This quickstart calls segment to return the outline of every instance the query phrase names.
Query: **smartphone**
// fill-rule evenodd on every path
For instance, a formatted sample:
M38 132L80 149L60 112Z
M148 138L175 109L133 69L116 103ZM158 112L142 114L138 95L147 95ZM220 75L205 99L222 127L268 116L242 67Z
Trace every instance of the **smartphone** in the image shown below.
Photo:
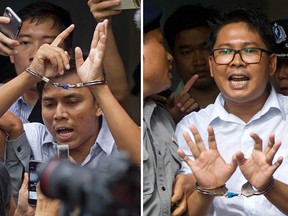
M31 160L30 162L29 160L29 173L28 192L28 203L33 206L36 206L37 202L37 197L36 186L39 180L40 176L40 175L44 169L46 163L42 161Z
M22 21L21 20L18 16L10 7L6 7L4 11L4 12L3 16L7 17L11 20L10 21L9 23L0 23L0 32L7 36L8 37L12 39L16 39L19 33L20 29L22 25Z
M133 9L137 9L140 8L141 2L141 0L121 0L121 1L120 5L113 7L112 8L112 9L119 10Z
M69 159L69 146L66 144L58 144L57 147L57 155L59 159Z

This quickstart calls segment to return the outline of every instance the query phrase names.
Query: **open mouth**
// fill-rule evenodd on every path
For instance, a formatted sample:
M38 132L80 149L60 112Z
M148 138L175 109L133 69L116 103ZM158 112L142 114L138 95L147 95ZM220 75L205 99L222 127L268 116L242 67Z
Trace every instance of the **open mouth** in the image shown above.
M228 78L228 79L232 84L237 85L241 85L245 84L250 80L249 77L242 75L233 75Z
M60 127L62 128L58 128L57 127L56 132L58 136L61 140L66 140L71 138L73 134L74 130L70 128Z
M279 91L282 92L287 92L288 94L288 87L279 87ZM285 95L286 95L286 94L285 93Z

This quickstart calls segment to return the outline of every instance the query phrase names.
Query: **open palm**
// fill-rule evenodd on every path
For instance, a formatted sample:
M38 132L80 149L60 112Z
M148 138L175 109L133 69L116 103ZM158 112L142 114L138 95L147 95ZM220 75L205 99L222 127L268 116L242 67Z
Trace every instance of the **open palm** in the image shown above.
M246 160L242 152L237 152L234 157L237 158L238 163L241 171L245 178L257 189L261 191L267 187L271 181L273 174L281 164L283 160L283 157L278 158L278 160L272 165L272 161L275 155L281 144L281 142L279 141L275 143L274 134L271 134L269 138L269 142L267 146L263 152L262 149L262 140L256 133L251 133L251 137L255 140L254 149L251 156Z
M184 133L184 137L195 159L194 161L190 160L183 151L179 151L179 154L188 165L191 169L199 185L204 188L209 189L216 188L224 185L234 172L237 166L236 160L234 160L229 164L226 163L219 153L216 144L214 132L211 126L208 127L208 135L209 135L208 139L209 149L206 148L198 131L196 127L192 125L190 129L195 139L195 144L192 140L188 133Z

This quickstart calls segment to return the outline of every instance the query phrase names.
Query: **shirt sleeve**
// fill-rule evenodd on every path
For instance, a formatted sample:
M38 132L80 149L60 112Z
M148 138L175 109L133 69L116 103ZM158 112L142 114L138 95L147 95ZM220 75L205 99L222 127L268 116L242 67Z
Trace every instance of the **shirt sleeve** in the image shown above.
M7 140L6 146L5 163L4 163L10 175L13 189L13 193L14 199L16 202L18 198L18 192L21 187L24 171L28 172L28 166L30 158L31 152L31 151L26 135L25 131L20 137L15 140Z

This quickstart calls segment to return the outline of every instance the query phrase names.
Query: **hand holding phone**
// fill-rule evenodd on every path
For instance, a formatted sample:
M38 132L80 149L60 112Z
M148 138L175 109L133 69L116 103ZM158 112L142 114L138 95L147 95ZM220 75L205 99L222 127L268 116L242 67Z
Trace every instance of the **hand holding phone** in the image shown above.
M22 21L21 20L17 15L11 8L7 7L4 12L4 16L0 16L0 55L8 56L13 54L15 53L13 49L13 47L19 45L19 43L16 39L18 34L20 30Z
M112 9L117 10L135 9L136 9L140 8L141 2L141 0L121 0L120 5L112 7Z
M0 23L0 32L2 33L11 39L16 39L20 30L22 23L21 19L18 16L10 7L6 7L3 15L4 17L8 17L10 20L10 22L8 23Z
M46 163L42 161L31 160L30 162L29 160L29 172L28 191L28 203L31 205L36 206L37 202L37 196L36 187L39 180L40 175Z

